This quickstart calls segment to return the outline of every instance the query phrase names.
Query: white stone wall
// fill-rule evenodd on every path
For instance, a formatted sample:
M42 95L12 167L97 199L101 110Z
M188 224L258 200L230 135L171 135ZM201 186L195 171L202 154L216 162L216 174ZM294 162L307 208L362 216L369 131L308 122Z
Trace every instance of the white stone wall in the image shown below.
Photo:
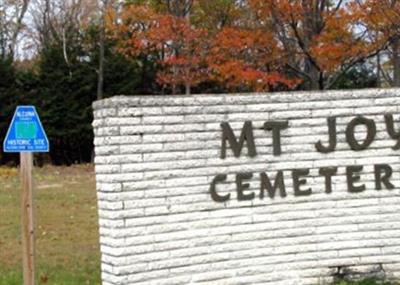
M387 133L384 117L386 113L394 114L396 129L400 129L400 89L355 91L177 96L143 96L117 97L94 102L94 121L96 164L103 284L328 284L341 267L363 271L379 269L389 278L400 277L400 152L391 149L396 143ZM238 138L245 120L252 120L258 156L248 158L246 145L238 159L229 148L226 159L221 159L221 122L229 122ZM344 127L357 114L376 120L377 138L367 150L356 152L351 150L345 140ZM273 178L277 170L284 170L287 197L259 198L260 185L259 172L266 172ZM317 152L314 145L319 140L327 141L327 116L336 116L338 124L338 143L336 152L325 154ZM289 120L289 128L282 131L282 155L274 156L272 150L272 134L262 129L264 122L272 120ZM373 165L387 163L394 169L391 181L397 187L392 190L375 190ZM360 164L364 167L359 184L365 184L367 189L360 193L348 193L344 167ZM304 188L312 187L311 196L295 197L293 193L291 171L298 168L311 169ZM255 175L247 182L251 187L245 193L256 193L252 201L237 201L235 175L240 172L249 172ZM209 193L210 183L217 174L228 174L228 181L217 186L219 194L231 193L231 199L223 204L213 201ZM318 169L325 166L338 166L338 174L334 176L332 194L325 193L324 178L318 175ZM364 130L359 128L359 138L365 137Z

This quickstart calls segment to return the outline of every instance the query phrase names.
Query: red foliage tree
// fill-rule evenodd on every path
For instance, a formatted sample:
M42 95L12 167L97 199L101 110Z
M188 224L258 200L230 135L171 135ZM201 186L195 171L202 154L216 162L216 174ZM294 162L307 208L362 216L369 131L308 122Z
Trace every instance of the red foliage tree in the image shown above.
M219 31L215 36L212 42L210 51L208 55L208 62L212 72L213 79L217 80L231 89L244 87L248 89L257 91L268 90L279 84L288 87L295 87L300 80L293 79L289 79L280 69L282 65L281 60L282 51L273 35L260 29L253 29L253 30L241 28L226 27Z
M344 1L306 0L295 1L289 0L249 0L253 11L260 26L272 31L282 47L286 59L285 64L307 83L305 87L309 89L328 89L348 70L355 65L374 55L377 47L369 41L366 32L360 29L358 15L351 3Z
M392 69L392 74L381 68L379 60L378 61L378 70L381 72L388 83L393 86L400 87L400 1L396 0L366 0L361 2L358 1L352 4L353 9L357 12L357 17L360 23L368 34L371 42L376 45L377 50L381 49L385 47Z
M123 8L118 20L113 20L110 29L117 40L119 44L119 51L127 56L137 56L140 54L145 54L149 56L156 56L159 63L163 68L158 74L158 83L164 86L171 86L173 94L177 93L177 87L181 86L185 87L186 93L190 93L191 88L206 80L208 77L204 59L205 58L206 34L204 30L198 29L190 25L188 18L157 12L149 6L145 5L130 5Z

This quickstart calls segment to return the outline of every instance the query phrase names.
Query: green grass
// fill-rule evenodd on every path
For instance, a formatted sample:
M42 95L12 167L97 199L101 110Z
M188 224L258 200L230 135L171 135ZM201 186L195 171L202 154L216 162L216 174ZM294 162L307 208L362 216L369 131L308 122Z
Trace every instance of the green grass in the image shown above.
M80 284L100 284L99 277L97 273L97 269L91 270L88 268L74 268L70 267L68 268L57 266L41 265L37 273L37 283L40 284L65 285ZM16 269L14 270L10 269L4 271L0 270L0 284L9 285L20 285L23 283L21 270Z
M94 174L92 166L75 166L70 168L58 167L35 168L35 188L34 192L36 247L36 274L37 284L66 285L86 284L91 285L100 284L100 255L98 241L98 222L96 204L96 198ZM20 189L17 169L5 168L0 168L0 281L0 285L18 285L22 284L20 232Z

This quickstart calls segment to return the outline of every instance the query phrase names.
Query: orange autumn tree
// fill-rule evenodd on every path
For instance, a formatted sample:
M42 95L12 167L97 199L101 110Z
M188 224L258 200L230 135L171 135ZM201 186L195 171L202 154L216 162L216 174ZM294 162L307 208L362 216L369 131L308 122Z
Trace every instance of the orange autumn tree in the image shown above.
M354 10L357 11L360 22L368 33L372 43L373 42L379 46L386 48L385 52L388 56L392 71L393 72L386 72L380 65L380 57L378 57L378 69L388 83L392 86L400 87L400 0L366 0L364 1L358 1L352 4Z
M262 26L269 30L272 28L276 38L281 46L286 58L285 63L296 75L304 80L306 89L329 89L344 73L357 64L376 54L378 48L368 40L366 32L360 29L358 15L351 4L347 1L311 0L301 0L297 1L287 0L248 0L255 15L259 26Z
M146 6L142 5L125 5L119 13L113 10L110 10L107 17L107 32L108 36L115 40L117 44L118 51L128 57L136 57L143 54L149 56L160 49L160 44L149 41L148 36L149 31L157 25L160 16L153 10Z
M239 8L235 0L217 0L211 3L207 0L199 0L193 2L190 13L180 8L178 14L165 3L154 8L146 2L140 5L134 4L125 6L118 16L118 20L114 19L110 28L119 44L119 51L127 56L134 57L140 54L155 58L162 67L157 76L157 82L164 86L170 86L173 94L178 93L179 87L183 87L188 95L193 87L203 82L212 81L219 83L229 90L241 90L250 91L271 90L278 87L285 89L296 86L299 80L285 76L281 61L282 52L273 36L259 29L237 23L244 22L244 13ZM174 7L180 7L177 0Z
M253 29L226 27L219 32L214 36L208 57L209 66L212 71L213 78L223 84L229 89L233 89L257 91L271 90L275 88L279 85L290 88L295 86L300 82L296 79L291 79L286 76L281 69L281 57L282 51L272 34L269 34L260 29Z
M368 22L373 16L362 13L361 5L366 4L379 6L380 1L374 0L353 1L307 0L188 0L148 1L143 0L138 4L125 5L115 19L111 29L119 45L119 49L123 54L133 57L140 55L159 63L161 67L156 81L163 86L170 87L174 94L183 89L189 94L192 88L203 82L214 81L230 90L253 91L295 88L302 82L301 88L310 89L329 89L350 69L372 57L385 47L384 41L371 38L370 30L380 28ZM391 3L398 0L382 0ZM380 21L386 27L391 25ZM394 21L396 17L388 17Z
M134 57L140 54L156 59L162 68L157 75L157 81L163 86L170 86L173 94L178 93L178 87L184 87L187 95L191 92L191 88L208 79L207 69L205 62L206 32L191 25L187 17L177 16L172 15L166 12L159 12L154 9L148 4L138 5L132 4L123 7L121 12L110 21L110 29L114 37L117 41L119 51L127 56ZM118 16L118 20L114 18Z
M254 22L252 18L251 12L246 5L246 1L226 0L199 0L195 2L194 19L199 26L207 27L210 40L207 52L207 60L210 71L210 78L227 89L225 90L240 91L259 91L285 89L295 87L299 81L286 75L283 69L282 59L281 55L282 51L272 33L258 27Z
M148 38L149 42L160 42L163 54L161 62L164 68L158 75L158 83L171 86L175 95L174 87L178 86L184 86L186 94L190 94L192 87L197 85L208 79L208 70L205 62L205 58L207 43L207 34L205 30L194 28L189 22L187 18L168 15L162 15L159 19L158 25L149 31Z
M191 21L198 27L206 28L208 32L212 33L225 27L232 26L236 22L240 21L243 17L244 10L238 5L238 1L234 0L197 0L193 3L193 7L191 17Z

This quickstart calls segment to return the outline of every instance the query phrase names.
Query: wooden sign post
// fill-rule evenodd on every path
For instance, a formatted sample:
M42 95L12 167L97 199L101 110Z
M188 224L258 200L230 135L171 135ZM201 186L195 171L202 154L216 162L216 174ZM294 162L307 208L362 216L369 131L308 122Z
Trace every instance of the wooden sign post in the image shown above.
M23 259L23 273L24 285L35 285L35 277L34 258L35 254L34 228L33 183L32 175L33 163L33 153L20 153L20 170L22 190L21 197L21 215L22 231L21 231Z
M33 178L32 174L33 166L33 152L49 152L49 143L47 137L34 106L18 106L16 110L4 141L3 148L4 152L16 153L20 153L20 177L22 189L21 196L21 219L22 229L21 234L23 270L23 275L24 285L35 285L35 266L34 259L35 255L34 222L33 187Z

